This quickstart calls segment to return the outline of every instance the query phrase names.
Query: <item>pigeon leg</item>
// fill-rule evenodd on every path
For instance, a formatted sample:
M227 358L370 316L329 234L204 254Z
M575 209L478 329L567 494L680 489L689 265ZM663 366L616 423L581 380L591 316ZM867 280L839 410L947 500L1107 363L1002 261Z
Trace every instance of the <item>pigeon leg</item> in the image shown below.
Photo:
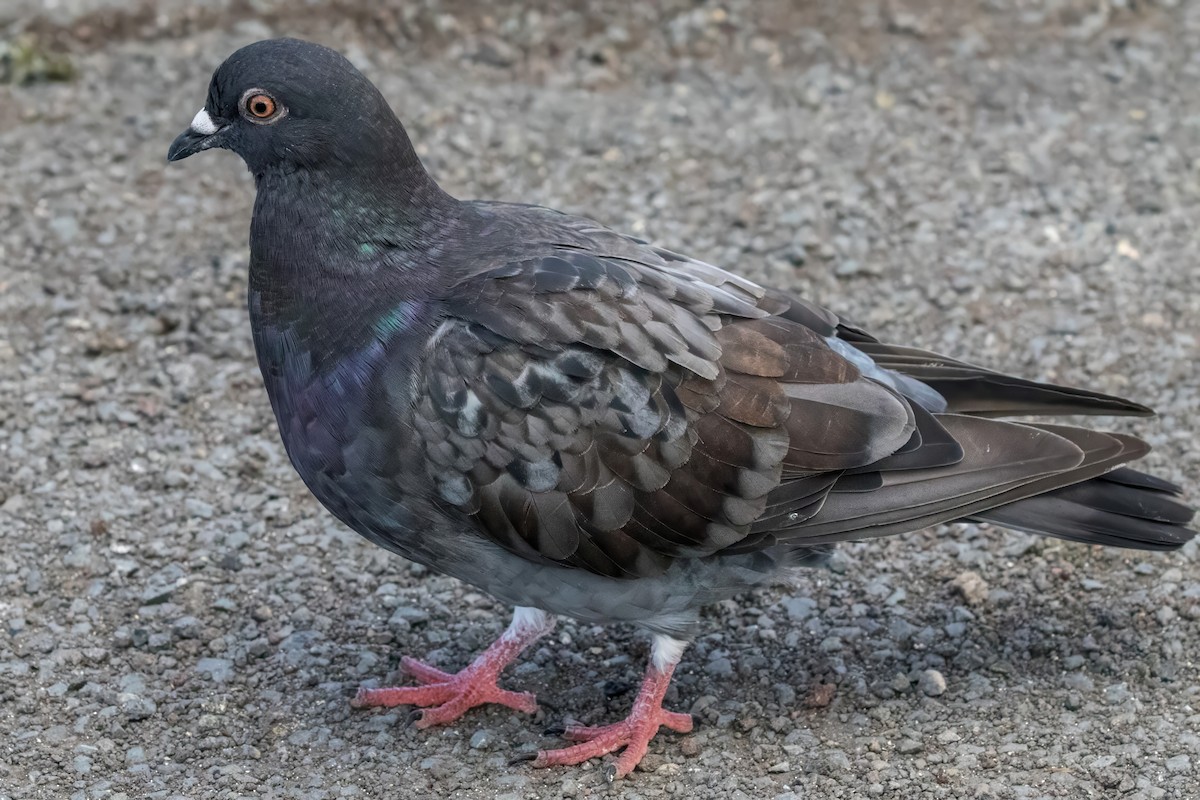
M414 722L419 729L455 721L471 708L488 703L498 704L531 714L537 710L536 697L531 693L502 690L497 684L498 676L526 647L552 630L555 621L539 609L517 607L510 625L504 634L475 659L470 665L456 674L447 673L406 656L401 660L404 668L421 686L370 689L361 687L351 703L353 708L386 707L413 705L426 707Z
M603 726L567 726L562 733L565 738L582 743L561 749L538 752L531 765L535 767L574 765L625 748L615 763L606 770L607 780L623 777L632 771L648 750L648 744L662 725L680 734L692 731L693 721L689 714L668 711L662 708L662 701L686 643L658 634L654 640L650 662L641 688L628 717L623 721Z

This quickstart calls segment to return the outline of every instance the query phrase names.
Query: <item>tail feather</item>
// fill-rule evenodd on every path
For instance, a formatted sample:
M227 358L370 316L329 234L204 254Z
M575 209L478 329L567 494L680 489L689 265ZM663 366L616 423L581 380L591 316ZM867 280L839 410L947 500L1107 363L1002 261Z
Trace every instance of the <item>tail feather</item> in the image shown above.
M1197 533L1188 527L1196 511L1180 501L1181 488L1160 478L1120 465L1145 455L1151 449L1143 440L1121 434L1106 434L1060 425L1030 425L1070 441L1084 452L1084 460L1074 467L1036 478L990 497L991 508L962 506L963 519L989 522L1010 528L1074 541L1146 550L1172 550L1188 542ZM984 417L1075 414L1151 416L1152 410L1140 404L1098 392L1025 380L919 349L884 343L843 322L837 335L881 366L927 384L945 398L948 413ZM945 516L931 512L923 521L929 523Z
M1047 535L1078 542L1147 550L1173 550L1183 545L1196 534L1187 527L1194 514L1193 510L1176 499L1178 494L1174 485L1128 468L1122 468L1101 476L976 514L972 518L1031 533Z
M963 447L964 459L949 465L848 476L852 479L880 476L866 492L841 492L836 484L817 513L806 514L798 523L783 522L783 514L770 520L767 527L778 540L794 547L892 535L951 520L985 521L1020 530L1082 542L1151 550L1178 549L1196 534L1187 527L1195 511L1177 500L1179 487L1120 465L1148 453L1149 445L1137 437L1060 425L1023 425L968 416L942 415L937 418Z
M1126 467L1120 467L1106 474L1105 478L1109 481L1125 485L1153 489L1173 495L1181 495L1183 490L1179 485L1155 476Z

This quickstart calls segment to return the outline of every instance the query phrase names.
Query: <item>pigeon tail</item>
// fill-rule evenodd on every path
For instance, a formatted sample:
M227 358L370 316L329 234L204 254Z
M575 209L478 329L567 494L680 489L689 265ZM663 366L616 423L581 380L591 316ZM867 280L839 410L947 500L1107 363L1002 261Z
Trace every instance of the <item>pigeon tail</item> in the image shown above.
M1194 537L1197 532L1187 527L1194 515L1194 510L1178 501L1180 487L1136 470L1122 467L1094 478L1001 506L975 515L971 518L1026 532L1051 536L1077 542L1144 550L1164 551L1177 549Z

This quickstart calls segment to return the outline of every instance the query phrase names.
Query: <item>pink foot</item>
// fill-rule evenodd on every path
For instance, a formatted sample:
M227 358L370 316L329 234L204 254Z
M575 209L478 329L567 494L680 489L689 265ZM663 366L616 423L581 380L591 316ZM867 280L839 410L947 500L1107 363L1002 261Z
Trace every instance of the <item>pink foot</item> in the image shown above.
M422 729L455 721L473 707L490 703L498 704L531 714L537 710L536 697L533 693L507 691L498 686L497 679L502 670L513 661L525 647L552 629L554 622L539 612L534 616L529 609L519 609L508 630L470 665L456 674L447 673L410 657L401 658L403 667L421 686L371 689L361 687L351 703L353 708L387 707L411 705L424 707L414 724Z
M675 665L670 663L664 670L652 665L648 670L641 689L628 717L623 721L603 726L567 726L561 733L568 740L582 742L566 748L538 752L530 765L536 767L576 765L624 748L615 763L607 768L606 777L609 781L623 777L633 770L647 752L649 743L662 726L679 733L689 733L693 727L692 717L688 714L664 710L661 705Z
M489 703L500 704L529 714L538 710L535 695L530 693L507 691L497 685L498 674L505 664L498 664L493 660L488 660L485 654L468 667L456 674L447 673L408 657L402 659L403 668L423 685L412 687L397 687L373 689L361 688L351 703L352 707L359 708L411 705L426 707L414 724L419 728L449 723L458 719L471 708Z
M563 733L564 738L582 743L570 747L547 751L539 751L532 763L533 767L576 765L624 747L624 751L607 773L609 780L623 777L633 770L647 752L649 743L662 725L680 734L692 731L693 721L689 714L659 710L638 718L632 716L620 722L602 726L568 726Z

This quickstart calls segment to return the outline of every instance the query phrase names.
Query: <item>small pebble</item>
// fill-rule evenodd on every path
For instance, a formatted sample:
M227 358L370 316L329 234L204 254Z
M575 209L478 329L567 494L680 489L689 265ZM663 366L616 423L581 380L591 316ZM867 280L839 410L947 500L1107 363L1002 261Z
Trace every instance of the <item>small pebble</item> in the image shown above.
M1132 696L1126 683L1119 683L1107 687L1104 691L1106 702L1111 705L1118 705L1128 700Z
M730 659L722 657L713 660L707 663L705 667L705 672L715 677L726 677L734 675L733 663Z
M157 710L157 705L150 699L136 695L121 693L118 697L118 703L123 714L131 721L138 721L146 719L154 715Z
M827 771L834 772L845 771L849 771L852 766L850 759L844 751L835 749L824 752L823 759Z
M836 694L837 689L836 684L830 683L819 683L811 688L805 699L805 706L812 708L825 708L831 704Z
M922 672L918 681L918 686L925 695L932 697L940 696L945 693L947 686L946 680L939 670L929 669Z
M231 679L234 673L232 660L221 658L204 658L197 663L195 668L197 672L207 676L212 680L219 683L225 682Z
M989 588L987 582L975 571L966 571L961 573L951 582L951 586L969 603L973 605L978 605L987 601Z
M184 501L184 509L189 516L204 519L208 519L212 517L214 513L214 509L212 504L198 498L190 497Z
M1183 773L1190 772L1191 768L1191 759L1189 755L1185 754L1180 754L1167 759L1165 765L1168 771L1172 773Z

